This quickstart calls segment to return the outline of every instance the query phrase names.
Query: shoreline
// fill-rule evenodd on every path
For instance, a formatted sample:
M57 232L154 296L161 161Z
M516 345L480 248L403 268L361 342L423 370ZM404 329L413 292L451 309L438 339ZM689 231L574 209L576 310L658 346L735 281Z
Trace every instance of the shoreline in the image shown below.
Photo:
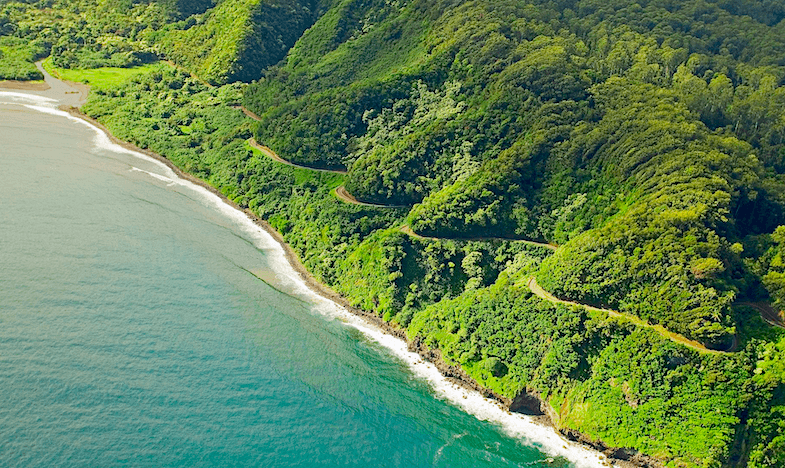
M79 107L85 103L90 90L90 86L84 83L66 81L56 78L47 72L43 67L43 60L34 63L43 76L43 80L31 81L0 80L0 91L12 92L19 91L24 91L30 94L53 100L59 102L64 109L68 106L75 106Z
M30 81L8 80L0 80L0 88L4 89L15 90L38 91L45 91L51 88L44 80Z
M385 321L377 315L354 306L345 298L314 276L304 265L297 254L286 241L283 236L268 223L247 208L243 208L227 197L217 189L201 179L183 171L167 158L152 151L140 148L129 142L117 138L100 122L85 114L78 107L62 105L60 109L100 130L111 142L131 151L143 154L164 164L179 177L207 190L218 197L225 203L243 213L255 224L271 236L282 248L284 256L292 268L308 288L320 296L341 306L351 314L360 318L383 332L404 342L410 352L416 353L424 360L432 363L447 381L467 390L476 392L486 399L495 403L502 411L525 415L538 425L552 429L566 441L572 442L603 455L608 466L616 466L620 468L658 468L663 466L661 462L644 454L621 447L610 447L600 441L596 441L577 431L571 429L558 427L554 422L553 415L548 403L542 400L538 394L528 392L522 393L513 400L502 396L480 385L459 367L450 365L443 359L439 350L430 349L418 340L409 340L404 330Z
M116 137L101 123L72 106L61 106L61 110L94 126L100 130L114 143L128 150L144 154L164 164L179 177L206 189L218 197L225 203L243 213L272 237L283 249L285 258L307 286L318 295L338 304L354 315L362 318L386 333L404 341L410 350L433 363L448 380L470 390L476 391L487 398L491 398L508 407L514 402L491 391L481 386L470 377L461 369L446 363L437 351L427 348L421 343L409 340L404 330L390 324L377 315L354 306L345 298L331 288L320 281L304 266L299 257L279 232L263 219L254 214L250 209L241 207L218 190L201 179L183 171L165 157L154 152L140 148ZM536 420L554 427L549 417L542 415L528 415Z

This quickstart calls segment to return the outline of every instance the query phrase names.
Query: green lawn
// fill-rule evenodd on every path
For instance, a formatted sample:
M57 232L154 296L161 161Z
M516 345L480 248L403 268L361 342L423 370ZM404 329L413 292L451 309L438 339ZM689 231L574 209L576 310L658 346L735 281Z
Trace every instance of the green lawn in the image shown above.
M51 63L51 59L49 58L42 63L45 69L54 76L64 80L85 83L97 89L108 89L118 87L131 78L140 74L147 73L156 69L172 67L168 63L162 62L135 67L127 68L105 67L93 69L64 69L56 67Z

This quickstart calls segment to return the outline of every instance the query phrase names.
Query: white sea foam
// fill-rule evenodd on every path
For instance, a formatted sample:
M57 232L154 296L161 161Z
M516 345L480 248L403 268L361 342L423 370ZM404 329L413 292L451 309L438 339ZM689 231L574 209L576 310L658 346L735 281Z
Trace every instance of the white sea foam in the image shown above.
M100 132L100 130L96 128L88 122L72 115L67 112L57 109L56 104L56 100L54 103L50 103L51 99L46 98L41 99L47 99L47 101L37 101L32 104L24 104L25 107L36 111L48 114L67 118L72 121L80 123L96 130Z
M258 226L243 213L224 203L215 195L203 189L207 196L216 200L216 207L239 224L248 236L253 238L257 248L263 249L275 268L279 279L288 292L309 298L319 313L327 317L339 320L359 330L368 338L386 348L407 364L414 374L428 382L438 395L481 420L497 423L511 436L524 439L548 454L564 457L580 468L605 466L604 458L600 453L564 439L553 428L545 426L524 415L509 413L493 400L485 398L477 392L468 390L447 380L433 364L423 361L419 355L409 351L406 342L388 334L357 316L349 312L345 308L310 289L287 259L283 247L268 233Z
M104 150L116 153L132 155L133 156L153 164L162 170L164 177L179 185L184 185L187 181L180 179L170 167L163 162L138 151L131 150L121 145L114 143L105 132L85 120L74 117L69 115L69 116L86 124L96 132L94 143L98 149ZM151 175L155 173L144 171Z
M381 330L357 316L348 312L345 308L313 291L289 262L282 247L271 235L248 218L246 214L225 203L221 198L203 187L178 177L173 173L168 177L134 168L160 180L188 187L199 195L202 200L228 217L252 239L256 247L263 250L274 266L279 279L287 292L310 299L319 313L327 317L339 320L359 330L368 338L386 348L408 365L414 374L428 382L438 395L481 420L497 423L511 436L524 439L548 454L564 457L579 467L595 467L604 465L601 454L564 439L552 428L536 423L532 418L518 414L509 414L494 401L485 398L477 392L467 390L448 381L433 364L423 361L419 355L409 351L405 342ZM106 149L117 149L142 157L146 160L152 159L145 155L127 150L110 142Z
M289 293L308 298L314 305L315 310L326 317L339 320L361 331L366 337L384 347L409 366L413 373L429 383L437 395L482 420L498 424L511 436L521 438L545 452L554 456L562 456L581 468L605 466L604 458L600 453L564 439L552 428L536 423L532 418L518 414L510 414L496 402L485 398L477 392L470 391L447 380L433 364L423 361L418 354L410 352L405 342L381 330L337 304L311 290L287 259L284 249L270 234L257 225L242 212L227 204L219 197L206 188L180 178L165 164L142 153L132 151L114 143L98 128L88 122L46 105L45 101L38 101L41 105L26 105L31 109L68 118L87 125L97 133L94 144L101 149L132 155L149 162L153 162L162 169L163 175L136 168L130 170L144 172L159 180L188 188L198 195L201 201L223 213L251 239L256 247L263 250L274 266L279 280Z
M468 390L447 380L433 364L422 360L419 355L408 351L406 343L368 324L359 318L346 312L341 317L344 321L357 328L369 338L383 346L408 365L414 374L428 382L438 395L481 420L488 421L499 424L505 432L514 437L522 438L534 446L551 455L564 457L579 467L595 467L604 465L602 455L581 445L567 441L552 428L536 423L532 418L518 414L509 413L495 401L485 398L477 392Z
M169 187L178 183L176 181L168 177L155 173L141 169L136 167L132 167L129 171L135 172L139 172L147 174L155 179L160 180L167 183Z

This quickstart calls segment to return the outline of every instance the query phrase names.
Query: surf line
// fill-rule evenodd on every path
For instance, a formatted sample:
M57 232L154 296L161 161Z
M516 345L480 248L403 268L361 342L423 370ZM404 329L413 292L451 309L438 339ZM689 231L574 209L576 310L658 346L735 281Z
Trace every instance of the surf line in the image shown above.
M24 104L28 108L45 113L63 117L85 125L96 133L94 144L101 149L130 155L158 165L165 174L155 174L143 170L158 180L170 179L176 185L185 186L199 196L200 200L223 214L270 257L276 275L287 294L308 297L316 312L329 319L338 320L358 330L368 339L385 348L408 366L415 376L427 382L437 395L479 419L497 424L510 436L522 439L552 456L561 456L581 468L608 466L607 462L602 454L580 444L566 440L552 427L546 426L525 415L508 412L495 401L487 398L477 392L451 382L444 377L435 365L422 359L420 355L408 350L408 345L404 340L389 333L359 315L353 313L327 295L323 289L314 285L315 280L307 277L304 268L294 267L299 261L278 233L262 220L237 205L206 183L181 171L169 161L157 154L139 149L117 139L102 125L75 109L63 110L57 109L47 101L35 99L36 105Z

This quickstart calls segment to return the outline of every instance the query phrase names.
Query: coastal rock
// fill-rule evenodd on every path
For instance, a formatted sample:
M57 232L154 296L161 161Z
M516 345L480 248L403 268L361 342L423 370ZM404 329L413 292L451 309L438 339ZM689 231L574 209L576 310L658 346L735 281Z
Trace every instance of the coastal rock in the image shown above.
M596 441L581 433L570 429L562 428L560 431L564 437L570 440L590 447L604 454L613 465L622 467L659 468L665 467L661 462L651 457L641 453L631 448L623 447L610 447L601 441Z
M509 411L532 416L541 416L546 414L542 407L543 403L541 399L537 395L526 392L521 392L512 402L509 407Z

